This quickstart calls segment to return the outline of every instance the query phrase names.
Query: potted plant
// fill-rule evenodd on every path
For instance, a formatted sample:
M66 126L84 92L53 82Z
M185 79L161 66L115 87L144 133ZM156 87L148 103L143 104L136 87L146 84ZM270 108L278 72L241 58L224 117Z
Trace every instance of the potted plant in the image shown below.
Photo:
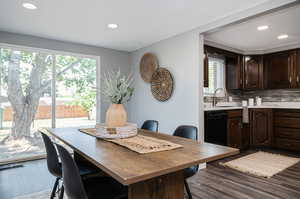
M106 113L106 120L105 122L107 127L120 127L126 125L127 121L127 113L123 105L125 103L129 101L130 100L134 90L131 86L133 79L131 75L126 76L121 74L120 70L117 70L119 71L108 73L107 72L104 76L103 83L103 88L102 93L111 104Z

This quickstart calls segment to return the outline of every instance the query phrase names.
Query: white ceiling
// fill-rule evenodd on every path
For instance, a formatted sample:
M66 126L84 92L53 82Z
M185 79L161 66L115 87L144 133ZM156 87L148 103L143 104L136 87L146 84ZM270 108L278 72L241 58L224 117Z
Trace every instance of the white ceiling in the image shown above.
M5 31L31 35L53 39L104 47L121 50L129 51L133 51L169 37L185 32L235 14L258 6L267 2L271 4L275 2L289 2L292 0L250 0L246 1L236 0L225 0L227 1L214 0L205 1L195 0L95 0L0 0L0 30ZM24 9L21 4L24 2L32 2L39 8L33 11ZM115 30L111 30L106 27L108 23L117 23L120 27Z
M237 49L246 53L263 51L268 52L276 51L276 49L283 49L293 47L300 47L300 5L292 7L252 19L239 24L237 24L220 29L215 32L205 35L205 40L218 44L232 48ZM258 31L257 27L262 25L268 25L270 29L263 31ZM282 40L278 40L277 36L283 34L287 34L290 36L286 39Z

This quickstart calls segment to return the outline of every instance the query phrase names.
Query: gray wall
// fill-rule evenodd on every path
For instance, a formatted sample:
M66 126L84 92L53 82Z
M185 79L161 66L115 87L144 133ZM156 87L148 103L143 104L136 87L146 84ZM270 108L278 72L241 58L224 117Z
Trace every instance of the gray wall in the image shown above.
M17 34L13 33L3 32L0 31L0 43L5 43L15 45L20 45L35 48L41 48L51 50L63 51L88 55L100 56L101 73L102 73L108 70L121 68L122 72L129 73L131 69L130 66L130 53L126 52L113 50L105 48L91 46L72 43L54 40L42 38L31 36ZM101 120L103 121L105 117L105 113L109 103L104 102L103 97L101 99Z
M5 32L0 32L0 43L5 43L24 46L76 53L99 56L101 57L101 72L108 70L120 68L125 73L133 72L135 79L134 85L135 91L133 98L127 106L130 121L135 122L141 125L144 120L149 119L157 119L160 123L160 131L166 133L171 134L177 126L184 124L198 125L200 134L200 140L203 140L203 130L202 87L202 78L203 61L199 61L203 59L203 37L199 35L199 31L192 31L168 39L131 53L96 47L65 42L48 39ZM166 102L159 102L153 98L150 89L150 85L144 82L139 75L139 62L142 55L147 52L153 52L158 56L159 62L161 67L165 67L169 69L173 75L175 83L174 92L170 100ZM102 122L105 118L105 114L108 105L102 98L101 107L101 116Z
M159 120L159 131L171 135L177 126L185 124L195 125L200 127L200 135L202 140L203 115L201 102L203 98L202 95L202 74L203 62L199 60L203 60L203 37L196 31L185 33L157 43L145 48L133 52L131 58L135 81L135 91L132 99L130 102L130 110L129 119L141 125L144 120L150 119ZM172 73L175 84L173 95L167 102L159 102L152 96L149 83L145 83L142 79L139 73L139 63L142 56L147 52L155 53L158 58L159 65L166 68Z

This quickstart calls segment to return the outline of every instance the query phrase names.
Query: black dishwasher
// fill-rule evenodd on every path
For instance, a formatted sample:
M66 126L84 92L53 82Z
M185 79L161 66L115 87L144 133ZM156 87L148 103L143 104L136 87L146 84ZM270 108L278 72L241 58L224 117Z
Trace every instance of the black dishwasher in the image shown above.
M204 138L205 142L226 146L227 144L227 112L225 111L206 111L205 114L205 133Z

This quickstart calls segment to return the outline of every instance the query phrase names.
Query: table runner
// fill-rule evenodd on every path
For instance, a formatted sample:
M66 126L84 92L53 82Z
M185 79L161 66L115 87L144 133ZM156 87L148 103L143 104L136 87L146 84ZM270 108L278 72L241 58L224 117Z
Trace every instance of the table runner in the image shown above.
M162 151L165 151L180 148L183 146L178 144L177 144L164 140L151 137L138 134L138 135L133 137L120 139L103 139L105 140L120 145L140 154L144 154ZM79 129L79 131L95 137L96 137L96 129L94 128L90 128L88 129Z

